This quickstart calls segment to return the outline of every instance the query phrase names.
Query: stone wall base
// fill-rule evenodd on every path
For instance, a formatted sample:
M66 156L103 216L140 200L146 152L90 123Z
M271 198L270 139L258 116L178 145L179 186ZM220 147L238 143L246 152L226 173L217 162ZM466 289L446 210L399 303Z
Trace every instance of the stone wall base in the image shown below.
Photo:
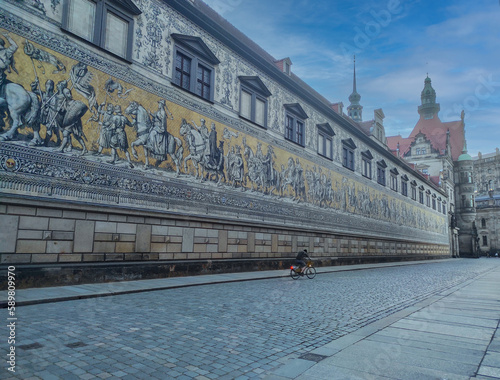
M229 260L207 261L201 260L169 262L154 262L106 263L72 264L20 265L16 266L17 288L21 289L94 283L109 283L119 281L126 281L152 279L224 273L232 273L271 270L286 270L295 262L293 258L277 260ZM315 266L319 267L387 262L394 262L433 259L437 259L441 257L429 256L416 256L411 255L389 257L385 256L328 258L322 257L314 259ZM0 273L0 289L6 288L6 268L1 268Z

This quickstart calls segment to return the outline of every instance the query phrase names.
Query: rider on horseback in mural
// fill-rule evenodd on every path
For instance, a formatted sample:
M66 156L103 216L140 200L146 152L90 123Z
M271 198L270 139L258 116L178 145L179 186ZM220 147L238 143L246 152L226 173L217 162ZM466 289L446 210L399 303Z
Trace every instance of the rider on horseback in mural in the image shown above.
M13 70L17 75L18 73L15 67L14 54L17 50L18 46L12 38L11 39L7 32L2 34L7 40L9 42L10 46L6 48L4 39L0 38L0 127L2 128L5 126L4 119L6 115L6 111L5 106L1 100L6 98L4 94L5 84L9 82L6 78L5 70L10 74Z

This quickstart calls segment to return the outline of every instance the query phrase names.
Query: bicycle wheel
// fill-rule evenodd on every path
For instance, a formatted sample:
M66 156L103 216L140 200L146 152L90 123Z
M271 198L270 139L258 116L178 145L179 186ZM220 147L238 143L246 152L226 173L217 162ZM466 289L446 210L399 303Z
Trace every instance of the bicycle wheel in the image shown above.
M294 270L292 268L290 271L290 276L293 277L291 278L295 280L299 278L300 276L301 275Z
M306 276L310 279L313 279L316 275L316 269L313 267L308 267L305 272Z

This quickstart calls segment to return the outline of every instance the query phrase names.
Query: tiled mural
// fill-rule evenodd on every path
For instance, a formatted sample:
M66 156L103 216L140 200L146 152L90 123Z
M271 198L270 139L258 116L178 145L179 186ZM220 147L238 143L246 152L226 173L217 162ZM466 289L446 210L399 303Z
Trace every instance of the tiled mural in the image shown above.
M274 217L299 218L308 215L308 223L343 224L342 215L359 216L359 224L366 230L376 230L377 221L385 223L382 227L390 237L390 225L430 232L440 244L447 241L446 216L425 208L408 199L374 187L298 154L295 149L286 149L286 144L273 138L265 138L264 132L227 115L172 88L133 71L129 67L111 62L64 39L5 12L0 17L0 32L5 43L0 53L3 63L0 84L0 191L5 193L95 203L123 204L132 207L167 211L179 200L198 204L203 213L212 205L219 207L233 207ZM171 69L172 43L170 33L201 35L201 30L164 12L174 12L153 1L136 1L143 11L136 24L134 60L161 78L168 78ZM233 110L240 101L237 75L255 75L253 69L209 37L203 37L208 46L225 63L216 68L216 103ZM263 76L263 81L273 94L269 114L269 129L283 135L284 118L281 103L293 103L292 96ZM25 1L24 5L57 20L62 10L59 0ZM313 126L322 121L313 109L304 105ZM315 149L315 131L309 126L305 143ZM334 152L334 160L340 160L339 152Z

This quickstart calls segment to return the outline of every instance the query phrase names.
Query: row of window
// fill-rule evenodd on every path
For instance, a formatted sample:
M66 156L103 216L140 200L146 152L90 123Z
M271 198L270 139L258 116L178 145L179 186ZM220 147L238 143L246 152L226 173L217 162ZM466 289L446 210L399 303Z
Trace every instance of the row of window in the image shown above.
M63 28L80 37L123 58L130 60L132 47L133 17L141 13L131 0L69 0L64 3ZM172 83L178 87L208 101L213 102L214 96L214 67L221 63L201 38L177 34L170 34L175 41L173 78ZM272 95L260 78L256 76L240 76L240 96L239 113L241 117L263 128L267 128L268 98ZM309 117L298 103L285 104L285 139L305 147L305 120ZM317 125L318 147L318 154L331 160L333 159L333 138L336 134L328 123ZM351 138L342 140L342 165L350 170L355 171L355 153L356 145ZM362 152L362 176L372 179L372 157L370 151ZM386 187L386 162L382 160L377 163L377 182ZM398 192L398 179L399 173L395 167L390 172L390 188ZM401 176L401 193L408 197L408 177ZM416 184L412 188L412 199L416 200ZM424 204L423 191L420 191L420 203ZM427 206L431 207L430 195L427 195ZM436 210L436 200L432 198L432 208ZM437 201L439 211L446 206ZM425 154L425 150L419 150L418 154Z

